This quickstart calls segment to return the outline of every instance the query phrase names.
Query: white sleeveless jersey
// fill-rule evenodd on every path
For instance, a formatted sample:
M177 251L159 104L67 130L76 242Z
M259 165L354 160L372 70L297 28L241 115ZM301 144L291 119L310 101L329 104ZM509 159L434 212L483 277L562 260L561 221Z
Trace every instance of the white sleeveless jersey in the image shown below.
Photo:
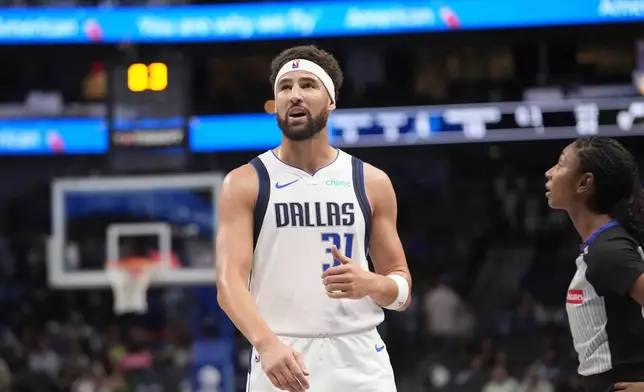
M250 289L262 318L277 335L298 337L329 336L358 332L373 328L384 320L383 310L369 296L359 300L327 298L321 276L324 270L335 263L330 249L333 245L363 268L368 270L367 251L369 231L371 224L371 210L364 187L363 162L338 149L337 159L312 175L280 161L271 150L250 161L259 175L259 191L255 211L255 249L250 281Z

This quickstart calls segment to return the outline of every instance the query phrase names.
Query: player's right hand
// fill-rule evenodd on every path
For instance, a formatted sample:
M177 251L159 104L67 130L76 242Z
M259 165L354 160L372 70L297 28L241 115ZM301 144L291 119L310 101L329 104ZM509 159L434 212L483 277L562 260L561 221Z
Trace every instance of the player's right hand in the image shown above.
M264 371L274 386L281 390L292 392L303 392L309 388L309 385L307 377L309 374L300 355L289 347L277 340L258 350L262 367Z

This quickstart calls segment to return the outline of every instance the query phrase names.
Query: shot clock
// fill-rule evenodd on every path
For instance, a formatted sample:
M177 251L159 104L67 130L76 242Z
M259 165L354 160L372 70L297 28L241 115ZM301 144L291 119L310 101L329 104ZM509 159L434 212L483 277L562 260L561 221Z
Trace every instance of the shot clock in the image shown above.
M128 89L132 92L159 91L164 91L168 86L168 69L167 64L160 62L149 63L151 64L139 63L134 63L128 66L127 71L127 83Z
M190 65L184 54L154 47L129 47L121 51L110 60L108 67L108 103L107 120L109 140L109 149L108 158L111 167L118 171L154 171L185 168L189 154L188 133L190 110Z
M120 151L133 149L172 152L182 152L187 146L187 131L189 115L189 88L190 82L188 62L182 54L161 51L142 54L129 52L112 62L109 71L109 102L108 119L110 146L111 151Z

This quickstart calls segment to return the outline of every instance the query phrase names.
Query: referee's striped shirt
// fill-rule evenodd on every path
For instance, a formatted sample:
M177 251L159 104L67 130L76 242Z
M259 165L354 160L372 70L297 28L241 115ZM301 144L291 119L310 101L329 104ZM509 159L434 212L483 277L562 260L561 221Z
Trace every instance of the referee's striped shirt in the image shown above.
M612 390L612 384L621 381L644 381L644 310L629 294L629 290L633 284L644 271L644 254L641 247L627 231L616 222L611 222L598 229L582 246L582 251L576 261L577 270L568 290L566 308L575 349L578 353L579 363L578 373L583 376L585 389L590 392L602 392Z

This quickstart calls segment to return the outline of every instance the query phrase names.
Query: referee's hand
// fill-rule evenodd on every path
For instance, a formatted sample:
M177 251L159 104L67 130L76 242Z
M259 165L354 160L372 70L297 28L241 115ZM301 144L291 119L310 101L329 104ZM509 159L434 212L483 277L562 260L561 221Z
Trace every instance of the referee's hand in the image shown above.
M644 392L644 382L638 382L634 383L627 382L623 383L617 383L615 384L613 389L614 391L635 392Z

